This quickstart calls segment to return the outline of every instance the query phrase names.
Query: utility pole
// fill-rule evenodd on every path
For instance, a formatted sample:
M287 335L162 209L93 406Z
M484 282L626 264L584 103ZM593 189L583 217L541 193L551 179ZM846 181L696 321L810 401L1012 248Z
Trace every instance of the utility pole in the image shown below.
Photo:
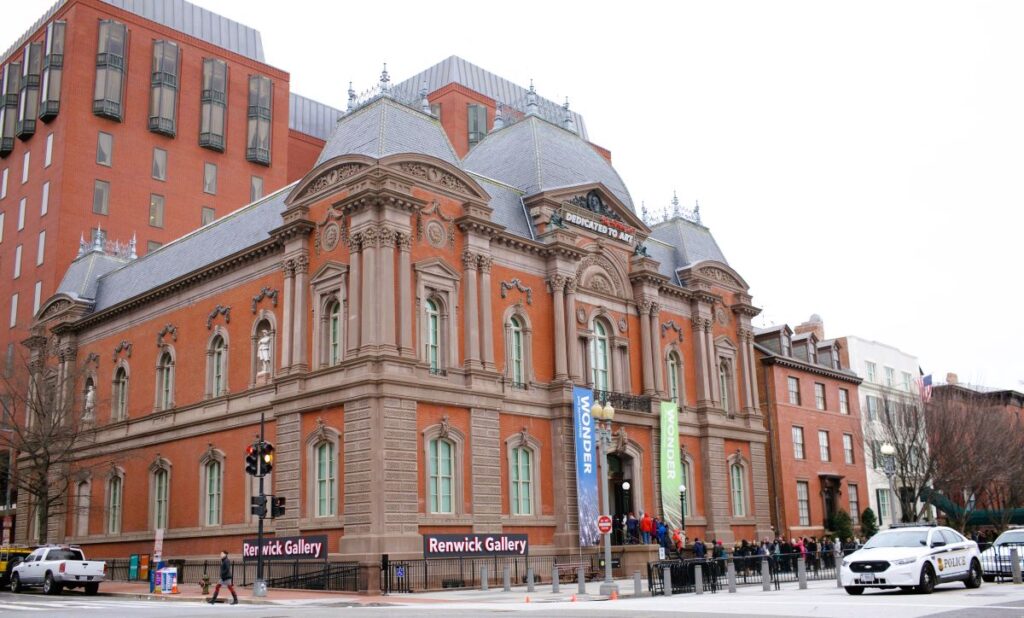
M264 491L264 437L264 413L261 411L260 424L260 433L257 448L257 466L260 504L265 505L259 512L257 545L259 549L257 555L257 576L253 591L253 596L258 597L266 596L267 589L263 574L263 561L264 557L263 550L264 520L266 513L266 499Z

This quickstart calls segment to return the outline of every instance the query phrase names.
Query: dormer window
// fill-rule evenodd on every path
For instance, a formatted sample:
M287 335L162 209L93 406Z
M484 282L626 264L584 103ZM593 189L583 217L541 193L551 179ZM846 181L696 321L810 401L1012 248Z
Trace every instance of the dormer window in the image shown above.
M792 357L792 346L791 339L789 335L783 332L781 339L782 347L782 355L788 357Z

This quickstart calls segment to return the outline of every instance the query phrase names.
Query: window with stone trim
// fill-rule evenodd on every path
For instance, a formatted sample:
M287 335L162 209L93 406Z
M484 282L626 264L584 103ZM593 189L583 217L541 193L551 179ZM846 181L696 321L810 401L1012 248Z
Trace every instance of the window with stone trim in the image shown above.
M337 456L334 442L323 441L314 446L315 476L314 480L315 490L316 517L325 517L335 515L337 506Z
M850 515L853 525L859 525L860 521L859 496L859 492L858 485L849 482L848 489Z
M124 471L118 468L111 472L107 479L106 488L106 530L107 534L114 535L120 534L122 526Z
M797 494L798 516L798 521L800 526L810 526L809 482L806 481L797 481Z
M465 436L449 423L448 417L444 417L439 424L427 428L424 432L424 445L426 484L426 513L437 515L453 515L462 513L462 465Z
M342 311L341 304L338 300L334 299L329 301L324 313L325 313L326 323L324 333L326 338L325 347L327 364L332 365L338 364L342 358L343 343L342 336Z
M171 409L174 405L174 351L172 347L164 345L159 357L156 372L157 381L156 386L156 394L155 409L159 411Z
M75 535L81 537L89 535L89 516L91 504L91 482L87 479L81 479L76 483L75 498Z
M112 410L111 419L115 422L127 419L128 403L129 375L127 364L122 360L115 370L112 386Z
M683 363L680 355L677 351L673 350L669 352L667 359L667 377L669 393L669 399L682 409L684 403L683 378Z
M721 398L722 409L727 412L734 412L734 407L733 395L734 391L733 385L734 385L732 364L728 359L721 359L719 363L719 383Z
M171 470L170 462L162 458L157 458L150 467L150 497L149 501L150 509L150 525L152 530L167 529L169 520L169 505Z
M220 450L210 448L200 460L201 513L200 519L202 526L218 526L222 524L224 455Z
M541 443L524 428L506 440L506 457L508 468L509 514L518 517L539 515L540 511L539 498L540 494L539 477L541 450Z
M319 368L333 366L342 362L346 356L346 327L348 311L346 298L348 269L346 265L331 261L326 263L314 273L310 281L312 292L314 321L313 322L313 366Z
M210 341L207 352L207 386L206 393L208 397L217 397L225 394L229 391L227 381L228 375L228 347L227 334L222 328L217 327Z
M598 318L593 321L593 337L590 344L591 380L594 390L605 391L611 391L613 386L612 382L611 361L611 346L610 335L613 331L610 326L604 319Z
M459 331L456 314L457 300L459 296L460 274L440 258L429 258L413 265L416 276L416 304L417 310L416 345L420 360L430 373L436 375L447 375L447 369L458 364L457 341L456 335Z
M682 504L684 517L690 517L695 513L694 508L694 500L695 486L693 478L694 463L692 457L687 453L681 453L681 471L680 478L686 489L683 498Z
M428 298L425 303L425 357L430 373L444 375L443 361L444 357L442 346L443 339L442 335L443 325L441 306L437 298Z
M730 475L730 491L733 517L741 518L747 516L747 491L746 468L742 461L737 460L729 465Z
M532 359L532 326L527 315L521 305L514 305L506 311L504 322L504 333L506 362L505 367L505 380L511 384L513 388L526 389L533 380Z
M514 386L517 385L521 386L525 383L524 376L524 331L523 326L518 317L514 316L509 319L509 337L508 360L510 372L510 377Z

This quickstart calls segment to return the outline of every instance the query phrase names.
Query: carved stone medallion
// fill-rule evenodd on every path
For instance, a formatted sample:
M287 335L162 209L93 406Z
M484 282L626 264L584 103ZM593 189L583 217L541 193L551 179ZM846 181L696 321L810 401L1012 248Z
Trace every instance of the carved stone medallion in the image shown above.
M715 316L717 321L720 325L724 326L728 325L728 321L729 322L727 313L723 307L719 306L716 311Z
M324 251L333 251L337 246L340 239L340 228L336 222L331 222L325 226L322 233L323 245Z
M441 248L445 245L447 234L445 227L441 222L434 220L427 223L425 227L425 236L429 244L436 248Z
M625 333L627 329L627 322L624 318L620 318L617 323L618 328L621 333Z
M586 312L584 308L580 307L581 308L577 308L576 314L576 318L578 323L583 324L586 322Z

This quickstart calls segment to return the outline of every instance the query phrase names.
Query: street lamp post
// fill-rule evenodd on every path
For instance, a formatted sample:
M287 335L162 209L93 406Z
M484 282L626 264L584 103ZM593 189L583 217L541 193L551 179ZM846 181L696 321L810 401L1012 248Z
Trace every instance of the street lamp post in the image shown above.
M891 444L887 442L881 446L880 450L882 457L883 471L888 480L890 493L889 507L890 515L890 525L896 524L896 514L895 505L896 495L894 483L895 471L895 447Z
M599 450L599 465L605 472L598 476L602 479L601 488L603 514L609 514L609 479L607 453L612 441L612 422L615 412L614 408L609 402L602 406L596 399L591 409L591 415L596 420L595 425L597 434ZM607 596L618 593L618 587L612 577L611 539L609 534L603 534L604 539L605 578L600 587L600 594Z
M680 528L685 534L685 517L686 511L685 504L685 496L686 488L685 484L679 484L680 506L680 513L681 523Z

